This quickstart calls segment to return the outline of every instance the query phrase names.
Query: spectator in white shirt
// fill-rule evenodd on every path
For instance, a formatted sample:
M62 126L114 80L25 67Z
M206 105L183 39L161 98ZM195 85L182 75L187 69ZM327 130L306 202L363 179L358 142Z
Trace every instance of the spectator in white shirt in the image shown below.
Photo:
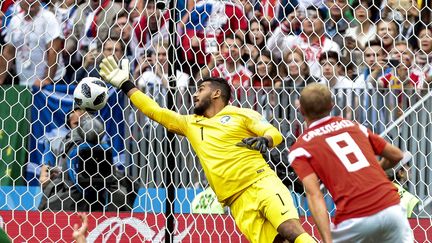
M7 72L12 64L12 60L15 59L16 67L20 85L41 87L48 84L54 83L62 79L64 72L63 58L60 54L62 49L63 39L63 34L60 28L60 25L52 12L43 8L38 0L23 0L19 3L22 11L16 13L12 18L10 23L7 28L6 43L0 56L0 84L3 84Z
M376 28L375 21L379 15L379 9L374 5L372 1L368 0L359 0L353 5L355 17L358 23L356 26L348 28L345 33L345 37L351 37L355 42L355 47L359 49L364 49L366 44L370 41L374 39L376 35Z
M320 56L323 52L332 51L340 54L340 48L338 44L330 39L325 34L324 23L323 21L324 15L323 11L313 6L311 6L306 9L304 18L301 18L302 33L299 35L287 35L290 31L288 24L282 24L274 31L273 36L269 37L267 48L280 58L283 52L298 47L305 53L305 58L310 67L311 75L320 77L321 69L318 61Z
M65 39L69 37L72 34L74 25L73 21L77 15L77 9L78 7L76 3L76 0L59 0L54 3L53 11L59 23Z
M347 28L344 38L345 43L342 51L342 55L347 59L350 59L352 63L358 66L362 65L362 59L363 53L362 51L367 43L372 40L376 38L376 27L375 23L379 16L379 10L376 5L375 6L371 0L358 0L353 4L354 12L355 17L357 21L357 25L353 27Z
M346 77L339 75L341 67L341 63L339 59L339 56L336 52L331 51L323 53L320 57L319 62L322 68L322 78L320 83L329 87L332 92L335 96L336 100L336 107L342 110L340 114L334 114L337 115L343 115L344 118L351 119L352 117L352 110L351 110L353 98L352 91L354 87L354 83Z
M320 57L319 61L322 68L322 77L320 83L328 86L332 89L351 89L353 86L353 82L345 77L338 74L341 67L341 63L339 60L339 56L336 52L328 51L330 52L323 53Z

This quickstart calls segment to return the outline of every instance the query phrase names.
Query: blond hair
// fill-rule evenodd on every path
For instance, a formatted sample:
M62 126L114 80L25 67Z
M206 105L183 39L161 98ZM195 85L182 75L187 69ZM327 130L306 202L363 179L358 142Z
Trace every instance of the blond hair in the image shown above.
M314 83L307 86L302 90L300 98L300 105L304 116L310 119L319 119L329 115L330 111L331 111L334 104L332 94L328 87L324 85L316 83Z

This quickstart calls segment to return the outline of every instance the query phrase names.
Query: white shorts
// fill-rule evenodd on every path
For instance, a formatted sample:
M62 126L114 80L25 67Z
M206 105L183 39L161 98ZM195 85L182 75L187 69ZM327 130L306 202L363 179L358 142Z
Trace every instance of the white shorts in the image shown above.
M332 238L334 243L349 242L357 243L364 242L395 243L393 242L402 243L410 243L414 242L413 234L406 215L406 210L398 204L385 209L373 215L359 218L354 218L343 221L336 226L332 224L331 227Z

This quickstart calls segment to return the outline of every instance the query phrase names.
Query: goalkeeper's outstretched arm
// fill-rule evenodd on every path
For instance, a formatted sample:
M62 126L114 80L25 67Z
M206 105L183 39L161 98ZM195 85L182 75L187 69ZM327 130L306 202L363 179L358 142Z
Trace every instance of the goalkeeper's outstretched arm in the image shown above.
M131 100L134 105L143 113L151 119L159 123L171 131L183 135L186 130L186 117L166 108L162 108L152 99L137 89L134 83L129 80L130 76L129 71L129 62L126 58L121 61L121 69L118 65L113 56L108 57L103 59L100 68L100 75L105 81L122 90Z

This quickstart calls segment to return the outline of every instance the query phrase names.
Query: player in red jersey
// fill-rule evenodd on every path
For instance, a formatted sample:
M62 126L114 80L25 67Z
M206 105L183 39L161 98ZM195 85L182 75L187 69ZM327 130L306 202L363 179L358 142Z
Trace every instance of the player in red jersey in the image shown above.
M331 117L329 114L334 104L331 92L327 87L319 84L310 84L302 91L300 99L300 110L304 117L308 127L292 147L289 156L289 161L300 178L305 188L310 210L324 242L368 242L413 242L413 235L404 210L399 204L400 200L396 188L387 178L383 169L391 168L404 158L403 152L363 126L352 121L337 117ZM328 214L320 187L320 181L326 186L333 198L337 209L334 223L330 226ZM375 155L384 157L379 163Z

